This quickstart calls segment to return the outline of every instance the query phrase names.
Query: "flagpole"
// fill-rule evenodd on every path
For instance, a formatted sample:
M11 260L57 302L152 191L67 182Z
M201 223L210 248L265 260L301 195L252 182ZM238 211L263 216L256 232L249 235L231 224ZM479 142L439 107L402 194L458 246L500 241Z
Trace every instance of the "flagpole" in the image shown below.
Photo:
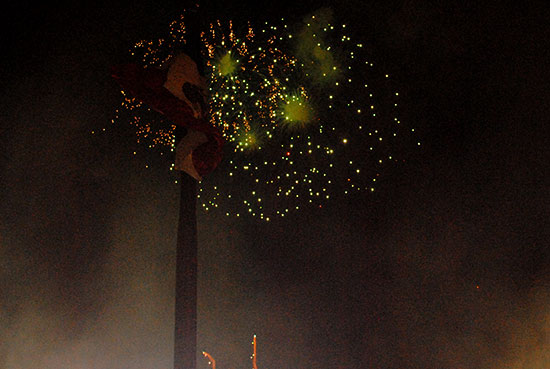
M180 180L181 182L179 220L177 239L176 262L175 318L174 355L174 369L196 369L197 331L197 228L196 215L197 185L196 180L182 171Z
M221 159L221 148L224 142L218 131L208 125L208 121L203 118L195 118L195 108L178 97L181 91L188 100L201 99L205 97L193 93L193 89L185 91L180 90L186 86L186 82L193 84L194 80L184 81L172 91L166 85L169 71L158 68L145 68L134 63L113 66L111 73L123 89L145 104L164 115L177 126L175 136L178 143L192 130L202 132L206 142L197 157L190 160L188 168L199 178L213 170ZM196 213L197 193L197 180L185 172L185 168L175 168L182 171L180 179L180 203L176 253L176 270L174 336L174 369L196 369L197 335L197 227ZM202 75L202 66L200 62L200 41L198 24L202 21L197 4L191 13L187 44L183 51L189 56L179 61L187 64L190 72ZM201 141L197 141L196 133L191 140L195 144L184 157L191 153ZM194 85L195 90L201 88Z

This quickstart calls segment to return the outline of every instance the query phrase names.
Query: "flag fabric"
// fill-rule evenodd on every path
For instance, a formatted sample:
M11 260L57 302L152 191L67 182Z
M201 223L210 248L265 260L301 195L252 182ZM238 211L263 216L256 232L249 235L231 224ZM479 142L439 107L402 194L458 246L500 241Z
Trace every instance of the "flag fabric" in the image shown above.
M219 130L209 124L207 119L206 90L206 85L199 73L196 63L187 55L182 53L176 56L171 60L167 69L161 69L153 67L142 67L133 63L116 66L112 68L112 76L120 85L123 89L145 104L162 114L176 125L187 128L187 135L177 144L175 166L177 170L183 170L199 181L206 175L215 169L221 160L224 140Z

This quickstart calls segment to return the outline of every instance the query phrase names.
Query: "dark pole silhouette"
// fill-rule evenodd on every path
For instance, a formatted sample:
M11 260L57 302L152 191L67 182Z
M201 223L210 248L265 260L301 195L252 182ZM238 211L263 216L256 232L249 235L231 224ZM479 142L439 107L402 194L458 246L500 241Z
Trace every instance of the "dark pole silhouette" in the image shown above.
M176 271L174 349L174 369L196 369L197 335L197 228L196 212L197 192L197 179L213 170L221 158L221 148L224 142L219 132L208 124L204 92L200 92L200 88L184 81L180 87L166 86L169 71L153 67L144 68L134 63L113 66L112 75L124 89L143 102L164 115L176 124L176 142L182 142L185 148L199 134L203 141L196 142L196 146L190 147L193 151L191 172L195 177L182 171L180 181L180 204L176 251ZM189 68L188 58L197 65L195 73L203 76L200 48L200 33L202 18L197 5L186 11L186 23L187 35L185 45L179 50L172 50L173 54L184 53L183 63ZM178 98L180 92L184 93L187 103ZM174 94L172 87L181 89ZM184 150L184 157L189 159L188 153ZM195 116L196 111L200 112L199 117ZM179 60L174 60L176 66ZM186 134L189 139L185 140Z
M197 193L197 180L183 171L181 174L179 219L177 239L176 264L175 314L174 345L174 369L196 369L197 335L197 259L198 252L196 211ZM202 18L197 5L187 8L186 25L188 31L185 52L196 62L199 73L203 74L200 49L200 33ZM184 136L179 134L178 139Z
M174 357L174 369L196 369L197 316L197 232L196 213L197 185L196 180L183 171L180 180L181 181L179 221L177 239L176 264L175 316Z

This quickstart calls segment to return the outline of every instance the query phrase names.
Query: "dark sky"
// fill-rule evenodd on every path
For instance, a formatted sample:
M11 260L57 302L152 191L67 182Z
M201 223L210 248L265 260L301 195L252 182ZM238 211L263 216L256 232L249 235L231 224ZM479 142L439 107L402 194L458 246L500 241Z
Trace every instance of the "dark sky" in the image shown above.
M218 361L218 368L250 368L251 335L258 334L259 368L354 368L545 369L550 367L550 188L548 180L548 7L541 2L474 5L447 5L416 1L368 2L353 0L328 3L363 38L377 60L393 73L402 90L405 121L415 128L423 146L407 150L407 161L391 168L374 194L333 203L318 211L298 214L268 224L251 219L235 219L199 211L199 350L209 351ZM180 13L184 4L137 1L129 5L114 2L104 5L36 6L23 2L3 9L0 120L0 367L8 369L63 368L96 369L169 369L172 364L174 264L179 189L164 168L145 168L145 158L131 155L136 141L127 128L97 137L89 132L108 125L119 102L119 88L109 76L109 67L125 59L129 47L137 40L153 37ZM212 1L206 7L210 16L259 20L303 15L322 5L311 1L243 4Z

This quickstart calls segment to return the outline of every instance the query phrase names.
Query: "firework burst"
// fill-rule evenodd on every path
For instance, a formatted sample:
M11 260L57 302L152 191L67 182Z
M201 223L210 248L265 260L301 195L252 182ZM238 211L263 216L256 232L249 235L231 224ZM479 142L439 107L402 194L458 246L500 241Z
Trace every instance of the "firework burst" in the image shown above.
M209 118L211 125L220 129L227 143L223 163L200 183L199 196L202 208L207 211L221 210L228 216L254 215L267 221L310 206L319 207L336 195L374 191L377 180L387 165L399 159L392 151L399 143L398 136L411 131L402 125L397 112L399 94L394 88L388 75L378 70L366 56L365 47L351 38L346 24L337 24L327 10L309 16L300 24L289 26L283 21L254 28L249 24L238 30L233 23L214 22L201 35L209 93ZM167 63L185 35L184 22L171 23L170 37L165 40L138 43L132 53L146 66L161 66ZM161 119L161 128L144 118L144 108L139 102L126 98L123 107L132 117L131 122L137 126L138 139L149 138L150 146L165 145L173 150L174 127Z

